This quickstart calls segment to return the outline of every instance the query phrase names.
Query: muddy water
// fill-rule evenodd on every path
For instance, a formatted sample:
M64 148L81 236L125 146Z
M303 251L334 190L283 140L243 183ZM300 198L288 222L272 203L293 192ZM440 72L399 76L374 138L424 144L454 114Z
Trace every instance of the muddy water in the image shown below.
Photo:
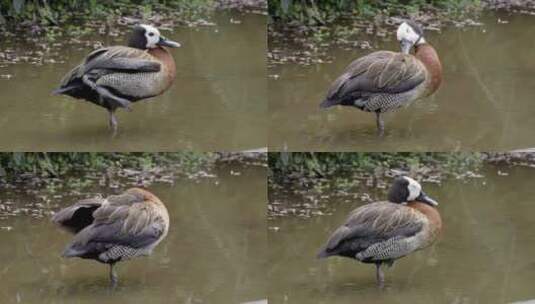
M218 177L191 181L178 179L174 185L164 184L153 184L150 188L166 205L170 214L171 224L167 238L155 249L152 256L118 264L119 284L118 289L111 293L108 289L108 266L92 261L77 259L62 259L60 255L70 236L56 227L46 219L34 219L28 216L10 217L6 220L0 220L0 227L11 227L10 231L0 228L0 239L3 245L0 249L0 303L105 303L113 302L134 303L238 303L266 299L266 289L264 264L266 247L265 196L265 168L226 166L217 169ZM22 204L31 198L13 195L11 189L8 194L4 191L0 198L4 203L8 199ZM66 197L60 202L65 206L72 198ZM105 193L110 193L109 189L91 189Z
M375 266L362 264L348 259L334 257L324 260L317 260L314 256L331 232L343 222L350 210L363 204L359 201L345 202L334 200L328 202L333 208L332 214L304 219L285 217L270 220L268 238L270 246L268 261L269 267L269 303L310 303L310 299L316 299L314 303L505 303L535 299L532 283L535 279L535 241L534 219L535 207L533 200L535 190L532 186L532 181L535 177L535 169L521 168L499 168L509 176L498 175L496 168L489 167L484 173L485 178L466 181L447 181L439 185L423 184L427 193L437 199L444 224L444 231L439 241L430 247L397 261L393 267L386 270L386 288L383 292L375 287ZM384 192L363 188L362 193L366 192L376 199L384 198ZM281 201L299 199L284 197L270 197Z
M177 64L177 77L173 85L164 95L133 104L133 112L118 111L119 131L115 138L111 138L107 123L107 112L102 108L67 97L51 96L50 92L57 86L63 75L82 60L93 48L66 45L55 59L64 63L38 65L22 63L0 67L0 75L12 75L11 79L0 78L0 149L10 151L16 150L25 151L43 150L62 151L172 151L183 149L192 149L204 151L242 150L265 147L267 120L265 111L267 107L265 67L266 36L265 32L266 16L221 13L212 20L217 25L197 28L178 27L173 32L162 31L163 35L182 44L181 48L171 50ZM0 51L10 49L22 54L34 46L22 43L10 44L3 42L0 46ZM125 37L96 36L92 39L107 45L124 44Z
M272 68L269 73L280 77L269 81L269 102L271 123L269 146L275 149L286 149L295 151L318 150L336 151L345 150L390 151L441 151L462 150L481 151L525 148L535 146L531 130L535 128L535 108L532 103L535 92L535 79L532 75L535 68L532 53L535 43L531 38L534 19L530 16L488 15L481 20L485 26L461 29L453 28L444 29L442 33L427 31L426 38L437 50L444 67L442 87L433 96L416 102L407 108L385 115L386 130L385 139L376 137L375 115L348 107L320 110L318 106L325 95L329 86L351 61L374 50L350 50L334 49L328 55L333 57L333 63L319 64L306 67L294 64L286 64ZM391 34L388 39L365 37L375 49L399 50L399 45Z

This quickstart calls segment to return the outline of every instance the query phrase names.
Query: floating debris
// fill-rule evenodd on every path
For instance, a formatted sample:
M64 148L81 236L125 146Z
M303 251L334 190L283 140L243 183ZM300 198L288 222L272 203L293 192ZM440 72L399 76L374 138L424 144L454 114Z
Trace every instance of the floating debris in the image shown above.
M230 21L231 24L241 24L242 22L242 21L237 19L231 18Z

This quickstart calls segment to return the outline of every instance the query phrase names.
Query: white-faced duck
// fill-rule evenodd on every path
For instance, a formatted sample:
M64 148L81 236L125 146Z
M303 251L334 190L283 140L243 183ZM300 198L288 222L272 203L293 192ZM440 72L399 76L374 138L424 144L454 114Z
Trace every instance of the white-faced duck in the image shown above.
M403 176L395 179L389 192L387 201L371 203L358 208L352 211L345 223L332 234L325 245L318 254L319 259L331 256L340 256L355 259L364 263L371 263L376 265L376 276L378 285L382 288L384 284L384 275L381 267L383 263L390 266L397 260L417 250L430 246L435 240L441 231L442 223L440 215L436 208L438 203L423 192L420 184L412 178Z
M110 265L110 278L112 287L116 286L118 278L113 266L118 262L123 261L136 257L150 255L152 251L167 235L169 226L169 217L166 207L154 194L139 188L132 188L119 195L113 195L103 198L84 199L60 211L53 216L52 221L74 234L74 238L64 251L63 256L68 258L75 257L86 259L91 259Z
M176 68L174 59L165 47L180 47L179 43L165 39L157 29L149 25L139 25L134 27L127 46L116 46L101 48L90 53L83 62L64 76L58 89L53 93L68 95L78 99L83 99L109 110L109 125L115 131L117 127L117 121L114 114L117 108L125 108L130 110L130 103L162 94L170 87L175 78Z
M442 67L436 51L424 38L422 28L412 21L405 21L397 29L397 39L401 45L401 53L389 51L377 51L353 61L346 69L344 73L333 82L324 101L320 105L321 109L337 105L356 107L363 111L376 113L376 121L379 135L384 135L384 125L382 114L408 105L415 100L431 95L438 89L442 80ZM414 47L415 51L414 55L410 55L410 50Z

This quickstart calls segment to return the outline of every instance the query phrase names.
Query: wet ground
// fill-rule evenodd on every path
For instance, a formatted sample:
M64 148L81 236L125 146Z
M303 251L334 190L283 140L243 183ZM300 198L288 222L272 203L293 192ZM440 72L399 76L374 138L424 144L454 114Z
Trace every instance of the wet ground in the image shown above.
M173 151L185 149L193 149L199 151L229 151L255 149L264 147L267 130L265 65L266 33L266 15L220 12L207 22L208 26L178 27L172 31L162 30L163 35L182 44L181 48L171 50L177 66L177 77L171 88L161 96L134 104L132 112L118 110L119 132L113 139L107 125L107 111L92 104L61 96L52 96L51 91L56 88L63 75L80 62L94 47L69 41L66 45L54 46L58 41L48 44L28 42L12 37L0 44L0 111L3 115L0 121L0 150L15 151ZM117 37L102 35L83 39L94 42L95 46L123 44L125 39L123 35ZM11 63L5 58L17 57L19 62Z
M483 177L459 180L451 179L439 183L423 183L424 190L440 203L439 208L444 226L442 236L432 247L422 250L400 260L391 268L386 270L386 287L383 292L376 287L374 267L343 258L333 257L326 260L316 260L315 255L330 234L343 222L350 211L364 204L360 199L335 195L326 190L321 200L330 207L322 209L325 215L308 217L284 216L271 218L268 222L268 240L270 245L268 259L269 303L310 303L310 299L315 299L315 303L417 303L507 303L535 299L532 283L535 278L535 260L533 256L535 232L532 228L535 222L532 216L535 210L532 198L535 194L531 182L535 176L535 169L526 167L485 166L482 170ZM368 195L372 201L384 199L387 190L370 187L359 185L354 194ZM270 202L275 201L282 203L306 201L302 195L280 195L281 191L270 193Z
M82 303L111 302L140 303L239 303L266 299L265 263L266 241L265 202L265 182L266 168L262 166L245 166L237 164L221 163L206 178L178 178L172 183L155 182L148 189L154 193L165 203L170 214L171 224L167 238L155 249L152 256L120 263L118 267L119 283L118 289L110 293L107 266L93 261L77 259L64 259L59 256L71 236L59 229L48 220L49 209L56 210L71 203L84 195L58 194L57 198L52 197L42 208L44 216L33 216L31 211L5 216L5 212L0 212L0 239L4 245L0 251L0 303ZM36 202L41 202L40 196L23 194L25 189L4 189L0 195L0 207L8 205L12 209L19 209ZM124 189L112 190L106 187L92 186L84 192L110 194Z
M269 147L275 150L306 151L343 151L347 150L372 151L476 151L521 149L535 145L530 129L535 128L535 109L532 105L532 97L535 93L535 80L531 75L534 68L531 51L535 46L529 28L533 28L534 16L499 13L487 13L479 20L483 26L458 28L448 27L441 32L427 31L426 38L437 50L444 68L442 87L431 97L415 102L408 107L385 116L386 132L384 139L376 137L375 115L351 108L342 107L319 110L319 104L325 96L329 86L351 61L373 51L383 49L398 50L399 46L392 34L386 37L366 36L353 49L331 47L322 60L328 63L304 65L297 63L286 63L272 66L268 73L270 121ZM271 45L270 48L292 49L292 45ZM307 59L293 61L311 63Z

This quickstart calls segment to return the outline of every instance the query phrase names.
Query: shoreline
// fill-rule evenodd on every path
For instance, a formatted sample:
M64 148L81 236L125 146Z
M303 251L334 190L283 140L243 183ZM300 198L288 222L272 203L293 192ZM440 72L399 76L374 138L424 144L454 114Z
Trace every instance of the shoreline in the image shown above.
M484 26L480 21L483 14L489 13L508 14L535 15L535 1L522 1L486 0L477 6L469 7L461 13L453 14L448 10L428 5L416 12L410 13L406 11L393 14L379 9L374 15L368 16L349 14L345 13L333 20L324 24L307 25L303 22L276 20L271 17L268 26L268 51L267 58L269 70L277 66L289 63L307 66L314 64L328 63L332 61L328 53L333 47L374 50L369 40L374 38L389 39L393 34L392 29L406 19L411 19L421 24L424 30L440 32L443 28L452 26L458 28ZM271 79L277 76L270 75Z

